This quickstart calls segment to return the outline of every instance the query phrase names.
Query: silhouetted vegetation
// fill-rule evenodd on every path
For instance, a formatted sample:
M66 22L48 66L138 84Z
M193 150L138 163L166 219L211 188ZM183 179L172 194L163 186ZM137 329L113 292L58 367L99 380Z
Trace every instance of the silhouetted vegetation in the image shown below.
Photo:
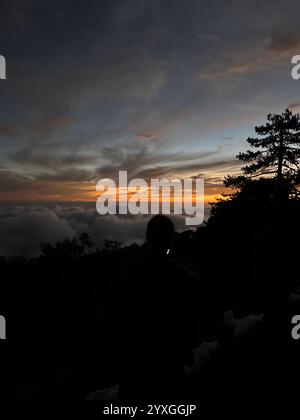
M298 186L300 181L299 177L300 175L300 118L299 114L293 114L288 108L283 114L268 114L267 118L268 122L264 125L255 127L256 132L261 138L248 138L247 141L252 148L256 149L256 151L249 150L245 153L239 153L237 158L246 164L242 169L244 176L228 176L225 180L225 185L229 187L242 188L249 185L249 180L258 177L269 176L273 176L274 183L270 184L274 200L280 200L287 199L289 195L299 196Z
M76 399L85 397L92 392L120 384L121 397L127 398L151 396L174 398L177 392L189 399L258 399L297 398L297 388L290 376L299 377L298 342L291 339L291 317L300 312L300 287L298 261L300 225L299 174L300 147L299 134L299 116L287 111L281 115L269 115L267 125L255 129L264 139L248 139L249 144L260 151L242 153L238 157L247 163L243 176L226 178L225 184L235 189L232 194L212 205L212 212L207 224L174 236L167 222L153 222L145 244L122 247L118 242L108 241L100 250L86 234L54 244L42 244L40 255L30 260L22 258L0 259L1 281L1 304L9 321L10 339L18 344L12 347L14 363L7 366L7 377L2 380L10 396L16 398ZM183 364L186 364L186 379L183 383ZM98 398L104 398L106 394L99 392Z

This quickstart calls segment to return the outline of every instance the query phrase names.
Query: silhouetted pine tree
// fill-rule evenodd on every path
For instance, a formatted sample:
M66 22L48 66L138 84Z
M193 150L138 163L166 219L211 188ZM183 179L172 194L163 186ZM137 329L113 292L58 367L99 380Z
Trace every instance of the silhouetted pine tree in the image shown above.
M283 114L268 114L267 121L265 125L255 127L255 131L261 137L257 138L248 138L247 141L254 150L249 150L244 153L238 153L237 158L246 164L242 169L244 174L241 176L229 176L225 178L225 187L241 188L253 178L266 176L274 179L276 198L280 201L289 194L298 194L296 187L300 181L300 114L293 114L288 108Z

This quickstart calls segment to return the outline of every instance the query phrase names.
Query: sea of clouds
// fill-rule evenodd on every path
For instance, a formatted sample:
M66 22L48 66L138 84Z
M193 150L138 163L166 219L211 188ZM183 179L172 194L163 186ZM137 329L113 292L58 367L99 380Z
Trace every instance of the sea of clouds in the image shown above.
M39 254L39 244L46 242L54 243L67 238L72 238L79 235L83 232L87 232L96 244L101 247L106 239L121 242L122 245L128 245L134 242L141 244L144 241L147 222L151 216L136 215L137 216L128 215L124 216L112 215L101 216L96 211L94 203L72 204L68 203L62 204L44 204L0 205L0 256L20 256L31 257ZM178 231L180 231L190 228L185 226L185 218L182 216L171 216Z

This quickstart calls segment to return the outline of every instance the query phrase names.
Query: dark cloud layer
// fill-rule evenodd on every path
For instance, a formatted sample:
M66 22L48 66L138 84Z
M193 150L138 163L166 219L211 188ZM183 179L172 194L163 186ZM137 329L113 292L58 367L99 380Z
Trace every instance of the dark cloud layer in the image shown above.
M33 0L25 2L15 0L6 4L1 12L1 52L8 57L8 78L0 87L0 127L2 166L7 159L15 166L31 165L30 172L38 177L39 170L32 158L42 158L43 153L57 158L59 166L64 164L62 156L82 154L82 147L95 156L104 151L106 146L136 147L135 139L153 142L170 149L188 150L194 153L209 149L214 150L220 143L220 137L233 137L237 134L229 131L228 127L256 120L272 109L278 109L299 101L289 76L291 55L299 52L300 34L297 18L300 7L297 1L248 1L244 2L215 0L209 3L197 0L186 2L171 0L111 0L80 2L56 1L41 3ZM279 98L274 87L284 79L286 93ZM74 171L81 164L73 160ZM232 159L237 150L231 149ZM220 150L220 160L225 158ZM25 153L34 149L34 153Z

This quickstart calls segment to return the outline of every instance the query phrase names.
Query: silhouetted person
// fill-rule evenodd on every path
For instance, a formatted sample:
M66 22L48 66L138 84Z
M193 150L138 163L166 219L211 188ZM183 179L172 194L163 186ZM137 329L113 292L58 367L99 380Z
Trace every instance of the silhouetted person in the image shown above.
M146 235L147 241L144 247L144 255L138 260L127 263L125 291L123 297L123 332L121 346L122 350L120 372L120 399L157 401L162 400L178 400L183 397L184 387L184 364L191 362L192 332L192 321L189 309L189 301L184 288L188 288L185 273L177 268L170 260L169 255L174 235L173 223L165 216L157 215L150 220L147 227Z

